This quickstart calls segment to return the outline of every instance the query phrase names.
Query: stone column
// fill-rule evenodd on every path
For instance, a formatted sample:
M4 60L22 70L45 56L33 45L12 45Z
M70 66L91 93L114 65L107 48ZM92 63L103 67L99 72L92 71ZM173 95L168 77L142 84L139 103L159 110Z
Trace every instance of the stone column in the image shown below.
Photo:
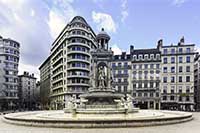
M153 101L154 105L153 103L154 107L153 108L155 111L156 107L156 101Z
M147 101L147 109L151 108L150 107L150 101Z
M108 78L107 76L108 80L107 81L107 87L110 88L111 88L111 78L110 80L111 74L111 70L109 65L111 64L108 64L107 71Z

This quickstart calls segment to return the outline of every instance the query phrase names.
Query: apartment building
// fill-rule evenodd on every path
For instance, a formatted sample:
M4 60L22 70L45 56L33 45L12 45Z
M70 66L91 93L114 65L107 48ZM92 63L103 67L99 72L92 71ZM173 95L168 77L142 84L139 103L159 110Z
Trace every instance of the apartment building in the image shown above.
M158 46L161 52L161 78L162 76L160 89L161 91L161 105L162 109L179 110L183 110L190 111L194 110L194 54L195 54L194 50L195 44L186 44L183 37L182 37L177 45L170 45L166 46L162 44L162 39L158 45Z
M19 97L18 96L18 67L20 55L19 54L20 48L20 44L17 42L11 39L7 39L0 36L0 110L10 110L17 109Z
M90 53L92 50L97 48L96 34L94 33L92 29L85 20L85 19L79 16L75 16L71 22L66 25L66 26L57 38L52 45L50 62L51 68L50 91L51 107L54 109L62 109L72 96L73 97L78 98L78 95L87 91L90 86L89 82L90 78L89 75L90 73L91 55Z
M42 64L39 68L40 72L40 96L41 108L44 109L49 109L50 107L50 87L51 71L50 73L51 66L50 59L51 57L49 56Z
M34 74L29 74L29 72L24 72L23 74L18 76L19 78L19 94L20 104L20 108L21 108L25 110L33 110L38 109L39 103L38 104L39 96L39 91L36 87L36 77L35 79Z
M195 94L194 97L195 105L195 109L196 111L200 111L200 56L199 54L200 53L196 54L194 62L195 62L194 69L194 90Z

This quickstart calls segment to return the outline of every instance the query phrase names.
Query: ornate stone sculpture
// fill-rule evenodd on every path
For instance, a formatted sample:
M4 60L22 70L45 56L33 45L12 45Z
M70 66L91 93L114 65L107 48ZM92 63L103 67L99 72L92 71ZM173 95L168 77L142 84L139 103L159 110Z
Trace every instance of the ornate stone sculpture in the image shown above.
M101 65L98 69L98 78L99 82L98 80L99 84L99 88L105 88L106 87L105 82L106 82L105 79L105 73L103 65L102 67Z

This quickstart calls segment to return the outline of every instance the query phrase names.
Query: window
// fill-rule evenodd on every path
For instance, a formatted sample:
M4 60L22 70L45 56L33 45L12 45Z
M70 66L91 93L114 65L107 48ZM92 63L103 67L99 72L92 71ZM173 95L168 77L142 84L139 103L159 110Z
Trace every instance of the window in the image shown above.
M136 88L136 83L133 83L133 88Z
M190 86L186 86L186 93L190 93Z
M156 82L156 86L158 89L159 85L159 82Z
M171 89L171 93L174 94L174 89Z
M182 76L179 76L179 82L182 82Z
M121 86L118 86L118 92L121 92Z
M159 69L160 68L160 64L156 64L156 68Z
M171 57L171 63L175 63L175 57Z
M136 69L136 65L133 65L133 69Z
M122 74L121 70L118 70L118 74Z
M148 77L148 71L144 71L144 78L147 79Z
M145 69L148 69L148 64L146 64L144 65Z
M140 64L139 67L139 69L142 69L142 64Z
M182 101L182 96L179 96L179 101Z
M139 79L142 79L142 71L139 71Z
M126 61L124 64L124 67L127 67L128 65L128 63Z
M181 48L179 48L179 53L182 53L183 51L183 49Z
M127 86L124 86L124 92L127 92Z
M128 74L128 70L126 68L124 71L124 74Z
M166 57L164 58L163 59L163 63L166 64L168 63L166 62L168 62Z
M164 89L163 92L164 93L166 94L167 93L167 89Z
M138 88L142 88L142 83L141 81L138 85Z
M171 78L171 83L174 83L175 81L175 77L173 75Z
M167 77L163 77L163 82L166 83L167 83Z
M171 49L171 54L175 54L175 49L173 49L175 48Z
M136 76L137 74L135 70L133 73L133 79L136 79Z
M115 67L117 65L114 63L112 63L112 67Z
M121 67L122 64L120 63L118 63L118 67Z
M144 88L148 88L148 83L145 82L144 84Z
M167 96L163 96L163 100L166 101L167 100Z
M179 86L179 93L182 93L182 86Z
M165 48L163 51L164 54L167 54L168 52L167 48L166 50Z
M183 67L181 66L179 66L179 72L181 73L183 71Z
M127 78L124 78L124 82L127 82Z
M188 96L186 96L186 101L190 101L190 97Z
M154 64L150 64L150 68L153 69L154 68Z
M150 82L150 88L153 88L154 86L154 82Z
M163 67L163 72L166 73L167 73L167 67Z
M186 62L189 63L190 63L190 56L187 56L186 58Z
M179 63L182 63L183 61L183 57L179 57Z
M150 97L153 97L153 94L155 93L151 92L150 93Z
M190 76L186 76L186 82L190 82Z
M174 96L170 96L170 100L173 101L174 100Z
M144 97L147 97L147 93L144 93Z
M121 83L121 79L119 77L118 82L119 83Z
M186 66L186 72L190 72L190 66Z
M186 52L189 53L190 53L191 48L190 50L190 48L186 48Z
M175 67L171 67L171 73L175 73Z

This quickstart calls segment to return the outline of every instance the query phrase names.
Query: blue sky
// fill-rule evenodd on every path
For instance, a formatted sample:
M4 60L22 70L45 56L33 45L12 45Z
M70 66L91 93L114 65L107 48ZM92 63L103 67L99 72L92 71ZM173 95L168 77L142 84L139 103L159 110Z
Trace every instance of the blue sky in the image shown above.
M0 35L6 38L13 38L21 43L20 73L25 70L35 73L38 78L39 76L38 66L46 59L50 52L50 48L53 41L61 31L63 28L74 16L79 15L84 17L96 33L97 33L103 26L111 37L110 45L112 46L115 53L119 53L122 51L127 51L130 45L134 45L137 48L146 48L155 47L157 42L162 37L166 46L172 43L177 43L182 36L185 36L186 43L195 43L198 50L200 46L200 0L0 0Z

